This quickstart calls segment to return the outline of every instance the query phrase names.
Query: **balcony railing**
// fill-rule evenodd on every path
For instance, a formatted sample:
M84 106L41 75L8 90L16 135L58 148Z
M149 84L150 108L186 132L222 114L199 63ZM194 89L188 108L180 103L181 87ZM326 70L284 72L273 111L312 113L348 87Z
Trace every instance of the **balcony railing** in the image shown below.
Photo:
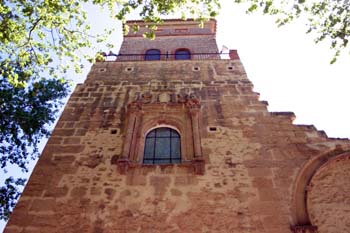
M111 52L109 54L103 53L102 54L105 58L106 61L154 61L161 60L159 61L180 60L211 60L230 59L234 59L230 50L230 53L191 53L190 58L191 59L175 59L175 54L168 53L166 54L149 55L143 54L115 54Z

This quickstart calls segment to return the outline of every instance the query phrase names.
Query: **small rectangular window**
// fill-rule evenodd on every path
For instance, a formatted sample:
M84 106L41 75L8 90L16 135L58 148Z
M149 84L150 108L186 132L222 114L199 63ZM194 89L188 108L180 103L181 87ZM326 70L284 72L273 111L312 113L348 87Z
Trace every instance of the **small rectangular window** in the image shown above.
M215 127L209 127L209 131L212 132L216 132L217 130L217 128Z

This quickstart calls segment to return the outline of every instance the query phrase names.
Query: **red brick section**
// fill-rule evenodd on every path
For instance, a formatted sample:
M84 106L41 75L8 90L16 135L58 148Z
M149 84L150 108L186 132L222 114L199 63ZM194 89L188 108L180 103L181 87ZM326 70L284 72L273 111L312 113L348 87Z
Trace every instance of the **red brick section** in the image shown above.
M198 22L192 20L185 22L181 20L166 20L162 26L159 26L161 32L157 33L157 36L155 40L147 40L142 37L142 33L146 31L145 25L140 22L129 21L126 23L130 26L136 23L140 23L141 28L138 33L133 33L131 32L125 37L120 49L119 54L143 54L149 49L157 49L161 51L161 54L175 54L175 51L180 48L188 48L192 54L195 53L218 53L219 51L215 40L216 22L215 20L211 20L205 23L203 28L198 28ZM176 31L178 28L186 29L186 31L180 33ZM200 56L201 59L210 59L210 56ZM122 56L117 59L128 59ZM172 56L166 59L174 59ZM143 60L142 56L140 55L140 60ZM166 56L162 56L162 61ZM194 59L197 59L195 54ZM213 56L217 59L219 57Z
M240 58L238 54L237 50L229 50L229 55L230 59L235 60L240 60Z

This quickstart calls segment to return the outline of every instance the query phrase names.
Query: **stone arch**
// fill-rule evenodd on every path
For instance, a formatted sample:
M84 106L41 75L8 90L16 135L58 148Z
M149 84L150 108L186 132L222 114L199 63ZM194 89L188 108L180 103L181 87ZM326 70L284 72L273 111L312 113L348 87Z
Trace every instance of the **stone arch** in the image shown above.
M188 48L179 48L175 50L175 60L191 60L192 56L191 50Z
M179 119L169 116L166 117L166 119L163 115L162 117L155 117L145 122L144 123L144 127L141 128L143 128L141 131L141 135L145 136L151 131L157 128L162 127L167 127L176 130L180 135L184 131L183 122Z
M310 226L311 223L307 207L307 191L310 183L314 175L326 164L332 161L346 156L350 157L350 146L347 146L347 148L338 148L338 147L333 150L327 152L313 158L306 163L301 169L295 181L293 189L292 206L292 218L294 226Z
M156 60L161 60L161 51L159 49L153 48L154 49L149 49L145 51L144 60L151 60L149 61Z

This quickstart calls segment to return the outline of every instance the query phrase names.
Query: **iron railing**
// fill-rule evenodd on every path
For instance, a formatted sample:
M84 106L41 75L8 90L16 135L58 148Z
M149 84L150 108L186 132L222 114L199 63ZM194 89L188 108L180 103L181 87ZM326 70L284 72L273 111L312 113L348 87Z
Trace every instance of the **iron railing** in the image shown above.
M108 54L101 54L106 57L106 60L111 61L154 61L158 60L162 61L173 60L212 60L229 59L229 53L191 53L189 59L175 59L175 54L170 53L164 54L151 55L147 54L115 54L111 52Z

